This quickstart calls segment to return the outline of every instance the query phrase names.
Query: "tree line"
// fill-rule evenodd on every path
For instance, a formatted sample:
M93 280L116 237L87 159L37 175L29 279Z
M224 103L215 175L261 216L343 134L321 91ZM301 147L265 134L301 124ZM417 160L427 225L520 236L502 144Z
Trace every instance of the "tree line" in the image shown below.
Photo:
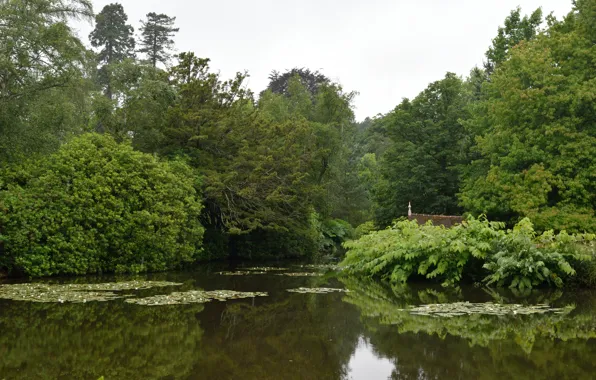
M227 79L210 69L210 60L187 51L174 55L175 17L151 12L143 22L137 39L121 4L108 4L95 16L89 0L6 0L0 6L0 268L36 275L172 269L199 260L229 257L299 257L334 252L342 241L376 228L384 228L406 213L410 200L416 212L482 215L512 224L530 216L538 230L594 231L596 136L594 98L594 37L596 0L577 0L566 18L543 17L540 9L527 16L514 9L489 47L484 68L474 68L466 79L449 72L413 99L405 99L391 112L357 124L353 110L355 94L322 74L305 68L271 72L269 86L257 95L246 86L246 71ZM75 17L96 22L89 38L93 49L86 48L70 25Z
M550 229L578 232L592 232L596 230L594 211L596 204L596 110L593 99L596 95L594 58L596 53L595 44L596 2L592 0L573 1L573 10L560 21L551 15L544 17L540 8L524 17L519 8L511 12L486 53L484 68L473 68L468 77L462 78L453 73L447 73L444 78L432 83L414 99L404 99L393 111L368 122L364 142L368 155L362 163L378 175L368 176L375 207L375 219L380 227L389 225L395 218L406 215L408 202L412 202L415 212L421 213L459 215L465 213L476 215L485 214L492 220L504 221L511 225L525 217L531 218L537 228L542 231Z

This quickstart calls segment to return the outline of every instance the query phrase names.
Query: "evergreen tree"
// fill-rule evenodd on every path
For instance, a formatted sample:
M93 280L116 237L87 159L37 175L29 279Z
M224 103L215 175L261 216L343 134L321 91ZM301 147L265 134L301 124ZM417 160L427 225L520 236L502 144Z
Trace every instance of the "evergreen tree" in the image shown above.
M293 68L292 70L288 70L283 74L277 71L273 71L269 76L270 81L267 89L276 94L289 95L289 86L291 79L297 76L299 78L300 82L312 96L315 96L319 90L323 85L331 83L330 79L317 71L313 71L303 68Z
M170 58L169 51L173 49L174 43L173 38L180 28L173 28L176 17L170 17L164 14L152 13L147 14L147 21L141 21L142 25L141 30L141 39L139 52L146 54L148 61L156 68L158 61L166 65Z
M115 63L120 62L126 58L133 57L134 53L135 41L133 37L133 27L125 23L129 20L121 4L114 3L105 6L101 12L96 17L96 26L89 37L92 46L96 48L101 48L98 57L99 63L104 65L100 68L100 83L106 87L106 94L111 100L112 96L112 89L109 69L105 66Z

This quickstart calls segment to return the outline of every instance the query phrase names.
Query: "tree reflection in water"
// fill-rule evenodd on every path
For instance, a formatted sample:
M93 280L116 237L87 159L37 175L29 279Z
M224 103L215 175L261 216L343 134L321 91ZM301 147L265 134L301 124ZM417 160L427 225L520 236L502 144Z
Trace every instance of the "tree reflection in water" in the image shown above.
M395 366L392 377L398 379L504 379L532 378L537 379L574 379L591 378L596 367L592 359L596 353L596 301L596 296L591 293L578 297L561 297L560 293L550 293L551 299L561 306L567 303L577 304L574 311L568 314L506 315L502 316L482 315L468 315L449 318L432 316L414 315L403 308L409 305L447 302L469 298L456 294L425 290L418 291L407 287L389 289L377 283L345 279L345 284L352 291L344 296L344 301L356 305L361 311L362 319L371 343L379 356L391 359ZM529 296L548 303L548 295L537 292Z
M392 378L397 379L589 379L595 374L596 339L596 296L591 293L535 293L525 294L492 293L472 288L455 289L404 287L387 288L378 283L347 279L338 280L330 277L295 278L271 275L235 277L191 273L172 275L171 280L184 283L182 290L201 289L226 289L240 291L267 291L271 296L204 304L160 306L152 307L128 304L121 300L98 303L74 304L43 304L0 300L0 379L107 379L356 379ZM403 309L410 305L462 302L549 303L557 307L571 305L575 308L569 314L511 315L495 316L475 314L450 318L415 315ZM290 293L285 290L303 287L342 287L342 281L349 293L310 294ZM146 291L142 296L154 294Z

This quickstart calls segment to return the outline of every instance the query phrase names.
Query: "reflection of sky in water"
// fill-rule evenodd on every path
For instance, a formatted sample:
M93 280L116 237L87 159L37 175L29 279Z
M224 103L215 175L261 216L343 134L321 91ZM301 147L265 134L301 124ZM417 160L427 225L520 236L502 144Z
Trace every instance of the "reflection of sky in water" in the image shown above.
M358 380L365 379L367 380L386 379L390 378L395 365L390 360L383 358L379 358L373 351L372 347L369 342L362 337L360 337L357 347L348 364L349 372L346 380Z

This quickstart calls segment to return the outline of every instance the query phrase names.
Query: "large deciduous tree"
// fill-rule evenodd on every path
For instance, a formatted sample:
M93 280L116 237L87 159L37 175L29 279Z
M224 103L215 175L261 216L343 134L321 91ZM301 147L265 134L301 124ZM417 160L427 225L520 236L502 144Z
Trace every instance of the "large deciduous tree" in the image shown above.
M151 64L156 67L158 63L167 64L170 58L170 52L174 46L174 42L173 38L180 29L173 26L177 17L170 17L164 14L157 14L152 12L147 15L146 21L142 21L140 47L139 52L144 53Z
M596 0L577 0L572 12L561 22L549 17L549 29L532 41L522 43L511 50L509 59L498 67L486 87L486 98L476 110L470 124L477 131L484 131L478 138L477 148L481 156L469 168L461 195L462 205L468 210L506 220L527 216L532 218L539 229L596 230L594 211L596 204L596 109L593 104L596 97L596 35L594 31L594 16L596 12Z
M444 79L433 83L413 100L406 99L391 112L378 122L384 124L384 128L391 141L380 163L381 179L374 190L376 203L376 218L379 225L388 225L393 219L406 214L408 202L412 202L417 212L455 215L461 212L456 197L459 187L458 165L465 161L466 153L464 144L467 133L459 121L466 116L467 92L465 83L456 74L448 73Z
M519 7L509 13L511 14L505 19L504 26L498 28L498 34L493 40L490 48L486 53L485 69L488 75L492 74L496 66L503 62L507 59L508 54L511 49L522 41L528 41L534 38L537 34L542 23L542 11L539 7L529 16L521 17L521 10Z
M52 150L71 133L81 129L84 124L86 91L85 74L89 60L89 54L66 22L72 17L90 19L92 15L91 2L86 0L63 1L59 0L9 0L0 2L0 163L16 161L33 154Z

